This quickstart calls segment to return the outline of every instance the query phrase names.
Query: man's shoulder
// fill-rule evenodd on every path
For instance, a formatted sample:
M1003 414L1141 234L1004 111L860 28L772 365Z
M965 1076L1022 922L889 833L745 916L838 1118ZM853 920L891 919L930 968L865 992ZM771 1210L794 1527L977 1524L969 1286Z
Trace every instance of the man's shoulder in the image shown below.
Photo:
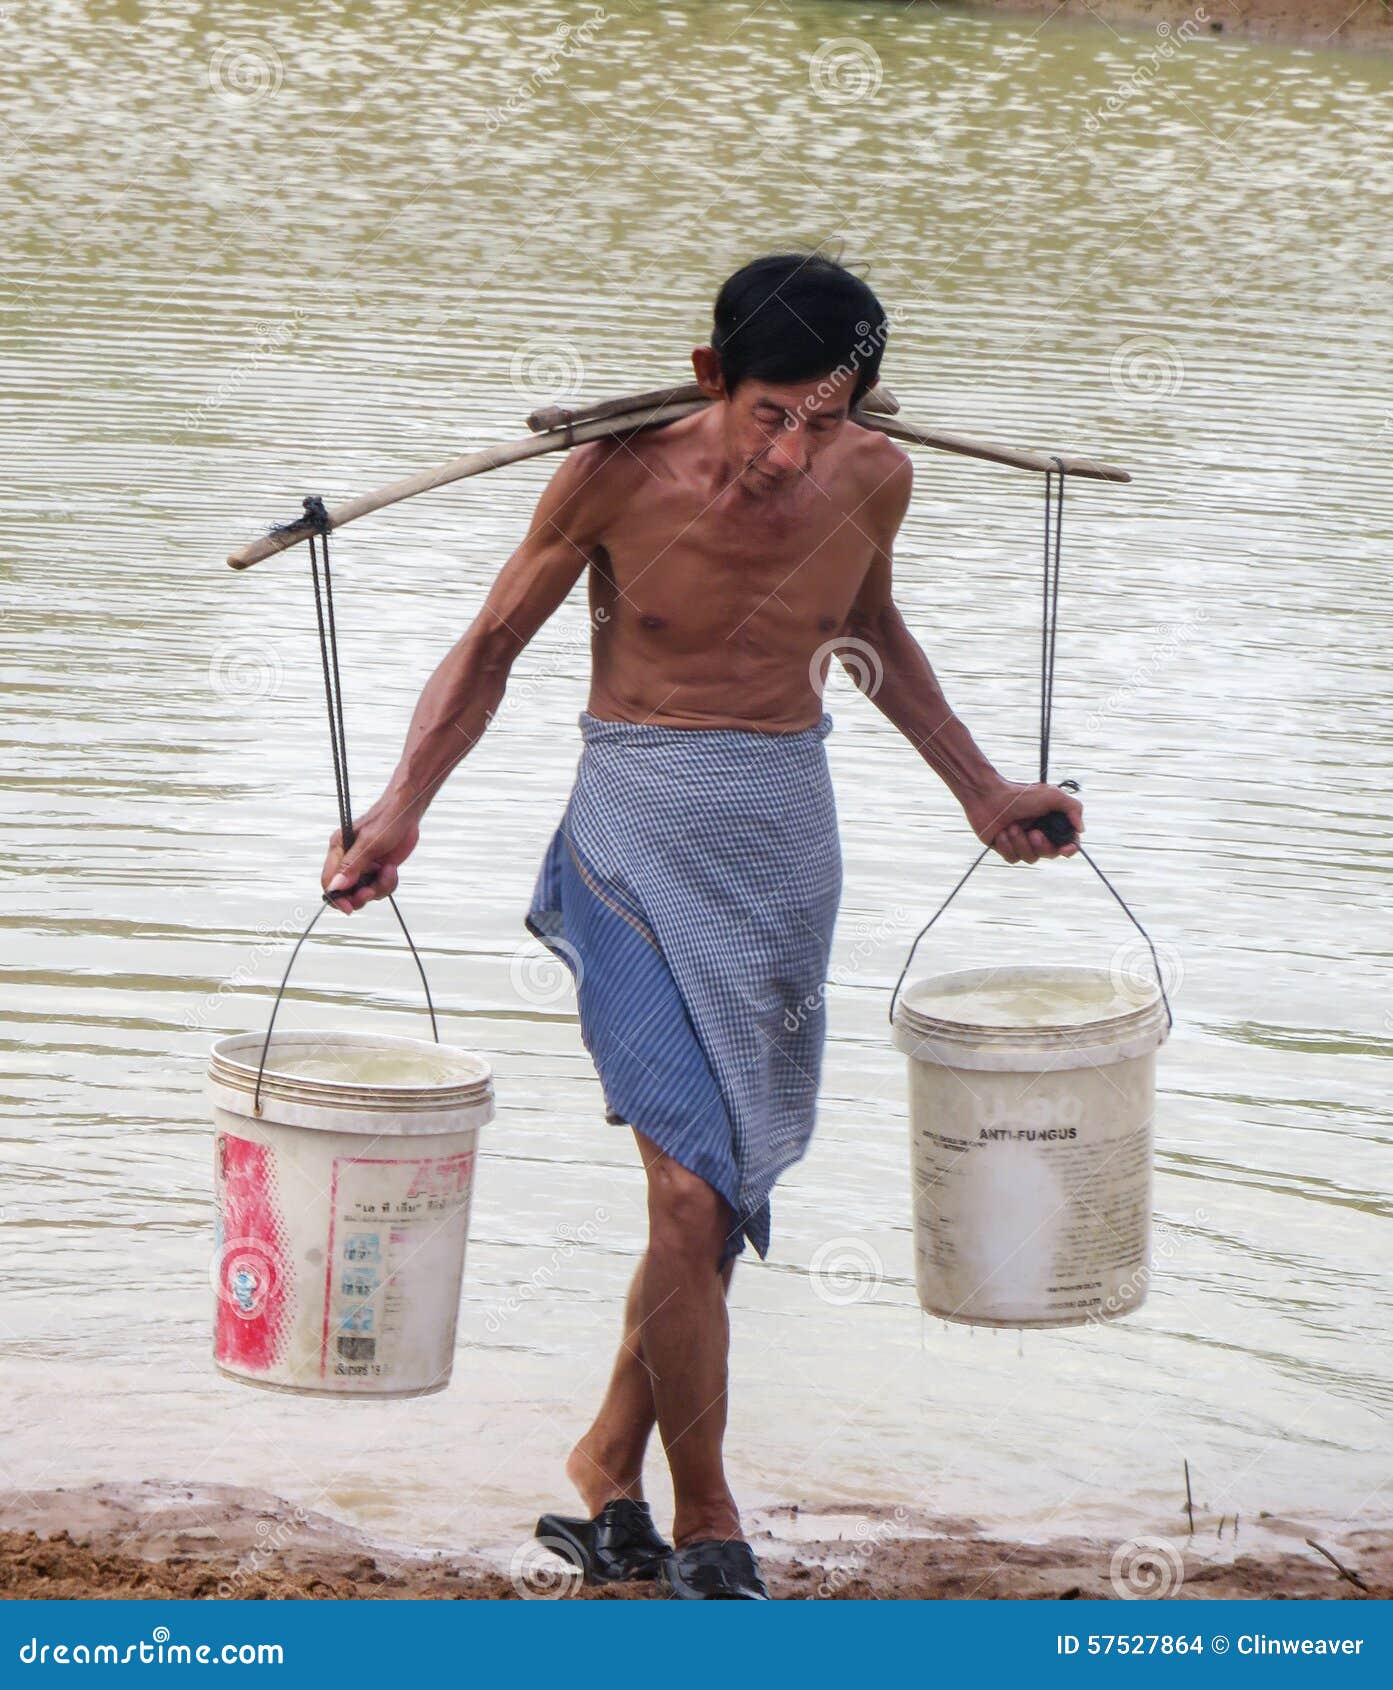
M913 465L908 453L887 435L853 422L847 428L847 452L844 460L846 475L859 498L882 500L889 504L908 500L913 480Z
M904 448L884 433L853 420L846 430L850 451L859 467L864 467L868 473L878 473L882 476L895 471L897 467L911 468L911 460Z
M572 447L557 470L554 480L565 480L577 486L601 487L632 476L640 466L631 445L632 437L627 439L616 436L609 436Z
M553 473L542 502L550 519L582 522L592 527L627 497L647 472L638 456L619 438L607 437L572 447Z

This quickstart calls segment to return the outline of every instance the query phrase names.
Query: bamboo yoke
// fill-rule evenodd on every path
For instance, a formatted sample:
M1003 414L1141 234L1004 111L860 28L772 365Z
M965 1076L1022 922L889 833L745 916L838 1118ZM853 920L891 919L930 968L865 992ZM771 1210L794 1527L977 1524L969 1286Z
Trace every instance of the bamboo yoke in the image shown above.
M448 484L530 458L606 437L620 437L680 420L712 403L693 382L609 400L575 409L555 405L537 411L527 418L528 436L471 453L350 500L326 512L331 531L389 505ZM1123 483L1131 479L1127 471L1086 458L1049 454L984 442L914 423L899 416L899 402L881 385L871 390L852 414L852 421L896 440L1041 473ZM242 570L310 538L317 529L308 517L278 528L241 547L227 558L231 568Z

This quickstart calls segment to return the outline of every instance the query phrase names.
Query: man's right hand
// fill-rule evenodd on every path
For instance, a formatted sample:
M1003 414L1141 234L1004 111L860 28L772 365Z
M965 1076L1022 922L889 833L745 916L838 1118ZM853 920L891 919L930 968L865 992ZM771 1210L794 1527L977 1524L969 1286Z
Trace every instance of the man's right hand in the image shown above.
M419 838L419 819L413 807L395 799L389 790L356 824L353 847L345 852L339 830L332 835L320 882L335 908L349 914L375 900L390 896L398 887L400 866L414 850ZM372 876L368 884L359 884L366 876Z

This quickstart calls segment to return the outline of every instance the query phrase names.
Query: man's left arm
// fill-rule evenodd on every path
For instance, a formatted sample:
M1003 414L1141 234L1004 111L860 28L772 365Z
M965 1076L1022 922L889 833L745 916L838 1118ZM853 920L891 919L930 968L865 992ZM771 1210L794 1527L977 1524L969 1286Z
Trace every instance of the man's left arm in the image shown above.
M1025 825L1056 809L1065 812L1077 833L1083 832L1083 809L1078 799L1052 784L1011 782L999 774L948 704L928 658L904 622L893 597L893 545L909 503L913 466L901 453L901 460L857 514L858 524L870 534L874 548L872 563L848 618L846 633L869 649L874 661L865 663L866 653L851 646L839 653L853 678L942 779L962 806L975 835L1010 863L1034 863L1042 858L1077 855L1078 844L1055 847L1041 830Z

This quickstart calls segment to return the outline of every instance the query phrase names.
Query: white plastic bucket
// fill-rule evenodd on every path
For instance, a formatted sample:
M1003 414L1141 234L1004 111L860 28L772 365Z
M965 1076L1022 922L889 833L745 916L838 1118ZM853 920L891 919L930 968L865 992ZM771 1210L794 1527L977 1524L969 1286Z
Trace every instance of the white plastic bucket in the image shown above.
M993 1326L1054 1327L1118 1317L1138 1307L1146 1293L1149 1267L1156 1050L1168 1034L1168 1014L1158 987L1116 979L1104 969L1019 964L954 972L919 982L905 991L895 1015L894 1043L908 1055L917 1287L923 1308L949 1321Z
M402 1397L442 1390L450 1380L479 1129L494 1115L491 1070L480 1058L455 1047L386 1035L286 1032L272 1037L256 1113L254 1098L264 1034L242 1034L223 1039L212 1050L208 1087L216 1131L215 1365L224 1375L260 1386L312 1394Z

